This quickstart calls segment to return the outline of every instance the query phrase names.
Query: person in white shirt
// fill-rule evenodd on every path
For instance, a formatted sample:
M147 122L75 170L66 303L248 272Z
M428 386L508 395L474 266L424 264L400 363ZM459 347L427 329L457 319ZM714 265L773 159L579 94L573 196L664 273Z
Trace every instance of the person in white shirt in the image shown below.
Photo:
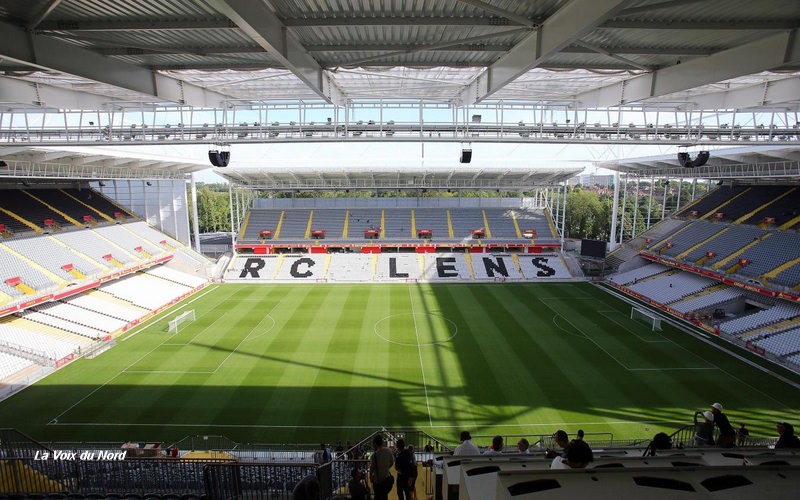
M518 443L517 445L518 453L521 454L530 454L530 445L529 441L525 438L521 438Z
M460 436L461 444L456 447L453 454L456 455L481 455L479 448L471 442L471 434L467 431L462 431Z
M504 445L504 442L502 436L497 435L493 438L491 447L484 452L484 455L498 455L502 454L502 450Z

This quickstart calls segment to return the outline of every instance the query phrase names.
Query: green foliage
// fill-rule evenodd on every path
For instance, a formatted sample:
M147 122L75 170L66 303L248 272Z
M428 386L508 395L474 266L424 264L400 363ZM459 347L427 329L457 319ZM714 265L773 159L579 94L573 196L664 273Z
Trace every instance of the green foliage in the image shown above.
M230 231L230 207L227 186L220 184L213 184L209 185L201 185L197 192L197 201L199 229L201 233L205 233L223 231ZM225 186L224 191L220 191L220 186ZM188 202L191 203L191 197Z

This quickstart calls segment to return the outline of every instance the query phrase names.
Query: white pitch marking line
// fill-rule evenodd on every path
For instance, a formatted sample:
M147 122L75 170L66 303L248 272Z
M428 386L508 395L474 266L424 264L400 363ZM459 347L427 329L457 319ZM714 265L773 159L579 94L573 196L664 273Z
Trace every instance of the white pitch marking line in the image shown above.
M418 351L422 378L426 401L426 404L429 417L429 425L433 428L432 418L427 387L424 369L424 367L420 342L413 302L412 287L408 287L411 307L412 311L412 317L414 322L415 334L417 342Z
M157 345L152 349L133 362L125 368L110 378L104 383L90 392L71 406L53 418L47 425L52 425L52 422L57 420L64 415L87 399L114 380L140 361L163 345L170 337L165 339L162 343ZM201 317L209 313L215 309L213 308L204 313L199 316ZM236 292L235 292L227 297L232 297Z

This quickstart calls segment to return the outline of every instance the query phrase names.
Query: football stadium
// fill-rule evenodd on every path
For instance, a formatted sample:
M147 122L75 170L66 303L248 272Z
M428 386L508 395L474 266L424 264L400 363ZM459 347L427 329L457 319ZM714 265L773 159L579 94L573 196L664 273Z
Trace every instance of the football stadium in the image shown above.
M800 5L794 0L624 0L297 2L281 0L35 0L0 4L0 309L0 498L121 499L498 499L621 498L795 498L800 478L800 277Z

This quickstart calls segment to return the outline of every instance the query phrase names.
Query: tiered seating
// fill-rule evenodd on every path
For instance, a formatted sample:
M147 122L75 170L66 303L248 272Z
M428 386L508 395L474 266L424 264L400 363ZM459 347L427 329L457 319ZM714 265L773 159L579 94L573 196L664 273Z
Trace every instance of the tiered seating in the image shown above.
M244 279L253 280L270 280L274 277L278 267L284 257L276 255L265 255L261 256L245 255L237 255L230 263L225 273L225 280L232 280Z
M428 208L417 208L413 210L417 230L424 229L430 229L432 232L432 238L436 240L446 240L451 239L449 235L449 229L447 221L447 214L444 209Z
M418 254L392 254L384 253L378 255L378 260L375 277L376 281L418 280L422 278ZM395 273L393 277L390 272L392 265Z
M708 193L694 203L689 205L677 213L675 217L687 217L694 211L698 213L698 217L703 217L711 211L716 209L721 205L730 199L746 190L747 186L720 186L720 187Z
M747 276L757 277L772 270L785 263L800 257L800 234L793 232L784 232L776 231L765 237L757 244L742 253L740 258L750 260L749 264L740 268L737 273Z
M759 346L772 353L778 356L783 356L795 353L800 352L800 328L796 328L791 330L763 338L758 343Z
M460 208L458 209L450 209L450 217L455 238L462 241L472 239L472 230L479 229L486 230L486 225L483 218L483 210L478 208ZM494 237L495 227L492 225L491 230Z
M741 196L734 199L719 210L725 215L721 220L726 221L735 221L774 199L787 191L786 186L752 186Z
M742 316L720 324L719 329L724 332L730 334L740 334L758 328L764 327L772 323L800 316L800 306L784 302L780 302L769 309L765 309L755 313Z
M132 305L134 304L121 303L103 298L106 294L91 292L70 297L62 301L68 304L99 313L128 322L134 321L142 317L147 314L148 310Z
M77 232L62 232L53 236L62 242L77 251L90 257L101 265L111 268L114 266L104 257L107 255L111 255L113 259L124 265L132 264L137 261L133 255L123 250L100 236L93 230L86 230Z
M84 308L74 305L62 302L49 302L35 307L34 310L75 323L80 324L107 333L115 332L125 326L127 322Z
M55 328L93 339L101 339L105 337L107 333L82 324L75 323L59 317L51 315L31 309L27 309L18 313L20 317Z
M677 302L673 303L671 307L678 312L685 313L713 308L742 297L741 291L734 287L727 287L712 293L709 293Z
M512 256L507 254L472 254L471 257L473 273L476 280L493 280L497 279L520 280L523 278Z
M20 278L21 282L28 287L37 292L43 292L54 289L59 285L65 282L57 282L58 277L49 276L38 270L30 266L29 263L22 260L0 245L0 292L13 297L20 297L25 295L24 291L8 283L7 280L14 278Z
M370 229L377 229L381 224L381 219L382 209L370 209L358 208L349 211L348 228L348 240L364 240L364 231ZM388 228L395 228L395 224L387 211L386 226L383 228L386 232L387 237L392 237L392 229ZM404 227L407 231L405 235L406 239L410 233L410 218ZM401 226L397 226L397 230Z
M283 281L312 281L325 278L325 263L327 256L323 254L311 254L307 255L286 255L283 259L275 279Z
M162 265L147 269L144 273L154 276L180 284L188 287L195 288L207 282L207 280L202 278L179 271Z
M718 224L713 224L703 221L692 221L686 228L666 239L666 243L673 245L671 248L666 248L661 254L665 256L676 257L693 246L725 229L725 226Z
M260 231L265 230L273 231L273 235L276 233L282 210L270 209L251 209L244 234L240 234L238 239L241 241L258 241Z
M35 262L66 281L75 281L79 277L65 270L64 266L71 265L73 269L86 276L96 276L104 270L96 263L83 258L51 237L33 237L31 238L15 238L1 243L0 247L4 245L29 258Z
M0 196L0 207L16 214L43 229L45 228L44 220L50 219L63 228L75 227L75 225L60 214L49 208L26 193L29 192L34 196L44 193L48 190L29 190L10 189L2 191L2 196ZM13 230L21 232L31 229L24 225L16 225Z
M183 244L165 234L160 232L153 228L143 221L135 221L121 225L127 230L133 233L162 250L165 249L161 242L166 242L170 247L175 248L183 247Z
M765 217L775 218L774 227L778 227L798 216L798 209L800 209L800 202L798 202L798 194L797 187L783 187L781 191L778 195L780 197L762 209L755 212L747 219L741 222L744 224L758 225L763 223Z
M25 358L17 356L4 352L0 352L0 381L35 364L34 362Z
M310 210L304 209L295 209L291 210L285 210L280 232L279 239L284 240L302 240L304 239L309 220Z
M347 211L342 209L315 209L313 213L312 230L326 230L325 239L330 239L341 240L342 238Z
M58 340L80 348L83 348L90 345L94 342L94 336L92 338L42 323L38 322L19 316L5 317L9 324L21 330L33 332L51 339Z
M800 283L800 263L797 263L778 273L770 282L777 285L792 287L797 287Z
M687 255L684 260L688 262L695 262L705 256L708 251L712 252L716 255L704 262L704 266L711 266L728 256L739 250L743 247L764 235L765 231L753 226L744 226L728 225L725 231L721 231L713 238Z
M53 360L58 360L76 351L79 346L32 331L20 329L14 326L12 322L4 322L0 324L0 344L8 343L42 353L47 357Z
M547 216L540 210L525 209L517 211L517 223L522 231L529 229L536 229L536 241L547 240L551 240L557 238L547 220Z
M94 221L98 223L108 223L108 221L89 207L93 205L94 199L96 195L100 199L100 195L90 190L81 190L80 194L87 193L80 198L76 199L64 192L58 189L44 189L31 192L48 205L67 215L80 223L84 223L84 216L91 216ZM77 190L72 191L77 193ZM113 218L113 212L111 217Z
M110 218L114 218L114 213L119 213L127 218L136 218L129 211L117 205L107 198L100 192L90 189L80 189L70 188L61 190L64 193L69 195L83 203L90 205Z
M613 275L608 279L616 283L624 285L648 278L664 272L672 268L670 268L661 264L653 263L631 270Z
M384 210L385 218L385 225L383 226L384 236L387 239L402 240L406 241L416 239L418 235L412 234L411 213L411 209L397 208ZM364 228L369 229L371 225L379 226L380 222L373 221L370 217ZM423 228L415 220L417 230ZM433 236L438 237L434 232ZM446 237L446 234L439 236Z
M143 252L152 256L158 256L165 253L165 249L161 246L150 242L130 232L122 225L109 225L111 226L98 227L93 230L116 245L120 247L130 254L140 259L150 259ZM141 248L141 252L135 249ZM143 224L139 222L136 224Z
M676 272L676 273L643 281L636 284L628 285L629 289L650 298L655 301L662 304L668 304L713 285L717 282L707 278L690 273L684 272Z
M471 272L464 254L456 253L439 253L435 254L424 254L424 266L423 277L429 281L467 281L471 280Z
M353 253L354 254L332 254L329 268L328 277L331 281L345 281L356 282L371 281L373 272L373 255Z
M520 236L518 236L514 222L513 210L504 208L486 208L481 211L485 213L491 232L491 239L514 240L520 240ZM537 237L546 238L551 238L550 228L547 225L546 220L532 213L524 211L517 211L520 221L523 225L519 229L536 229L537 233Z
M168 304L191 289L185 286L141 273L130 276L127 276L103 286L102 290L138 306L154 310Z
M519 255L519 261L522 272L526 280L555 279L569 279L572 277L561 259L560 255L554 254L527 254L525 255Z

